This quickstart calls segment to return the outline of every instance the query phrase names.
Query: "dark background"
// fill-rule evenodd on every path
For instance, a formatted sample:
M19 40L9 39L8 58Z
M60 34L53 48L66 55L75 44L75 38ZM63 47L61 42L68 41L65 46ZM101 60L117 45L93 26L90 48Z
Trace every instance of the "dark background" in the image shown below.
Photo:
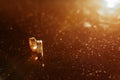
M87 0L83 1L81 0L79 4L80 8L76 7L76 1L72 0L65 0L67 1L62 0L58 1L59 0L1 0L0 3L0 80L120 80L120 31L119 24L115 25L109 24L105 24L111 26L105 30L99 25L100 23L97 15L92 14L88 16L83 14L83 7L88 5L83 5ZM34 54L29 48L28 39L33 36L37 38L43 40L44 47L44 51L45 67L43 68L39 65L39 61L36 61L30 57ZM90 28L85 28L82 24L87 21L88 21L97 26L97 28L92 27ZM91 16L96 16L95 19ZM93 10L90 8L91 12Z

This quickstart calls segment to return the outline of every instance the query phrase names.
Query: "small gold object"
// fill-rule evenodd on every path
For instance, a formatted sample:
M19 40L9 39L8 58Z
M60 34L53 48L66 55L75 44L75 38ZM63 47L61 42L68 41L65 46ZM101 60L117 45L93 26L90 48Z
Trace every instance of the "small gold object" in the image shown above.
M42 61L42 67L44 67L43 56L43 44L42 40L38 40L34 37L30 37L32 38L29 38L29 44L30 48L33 52L37 53L38 59L36 56L35 60L39 60Z

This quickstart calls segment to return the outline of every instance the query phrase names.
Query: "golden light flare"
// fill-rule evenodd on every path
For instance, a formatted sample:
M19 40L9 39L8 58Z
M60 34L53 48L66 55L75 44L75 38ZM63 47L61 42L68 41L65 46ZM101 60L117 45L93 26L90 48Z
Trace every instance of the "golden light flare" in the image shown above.
M92 26L90 22L84 22L84 25L83 26L87 28L93 27Z
M113 8L117 7L120 3L120 0L105 0L107 8L108 7L109 8Z
M77 0L75 4L77 8L77 14L79 13L81 17L81 12L82 14L82 15L85 21L86 22L82 23L84 27L89 28L93 28L91 27L95 28L100 27L104 29L105 30L109 30L107 29L112 30L116 29L115 28L111 26L118 26L116 25L120 24L120 13L119 15L120 11L120 0L88 0L84 1L81 3L80 4L80 0Z
M100 2L100 9L99 7L98 11L101 15L102 12L102 16L104 13L105 16L110 15L116 15L118 12L119 14L118 10L120 7L120 0L104 0Z

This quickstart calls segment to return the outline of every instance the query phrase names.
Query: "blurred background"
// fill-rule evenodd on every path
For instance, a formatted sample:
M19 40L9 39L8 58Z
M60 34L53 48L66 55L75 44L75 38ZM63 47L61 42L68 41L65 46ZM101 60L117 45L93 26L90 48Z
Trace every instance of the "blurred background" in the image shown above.
M16 0L1 0L0 3L0 80L120 80L120 25L120 1L118 0ZM28 39L31 37L35 37L39 39L43 40L44 58L45 67L44 68L39 65L40 61L34 59L34 54L30 49Z

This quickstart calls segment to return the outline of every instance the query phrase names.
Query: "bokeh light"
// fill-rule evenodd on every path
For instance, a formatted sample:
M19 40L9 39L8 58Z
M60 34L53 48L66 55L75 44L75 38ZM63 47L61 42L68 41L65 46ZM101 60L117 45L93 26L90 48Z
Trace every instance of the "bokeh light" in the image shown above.
M119 6L120 6L120 0L105 0L106 2L106 6L109 8L115 8Z

